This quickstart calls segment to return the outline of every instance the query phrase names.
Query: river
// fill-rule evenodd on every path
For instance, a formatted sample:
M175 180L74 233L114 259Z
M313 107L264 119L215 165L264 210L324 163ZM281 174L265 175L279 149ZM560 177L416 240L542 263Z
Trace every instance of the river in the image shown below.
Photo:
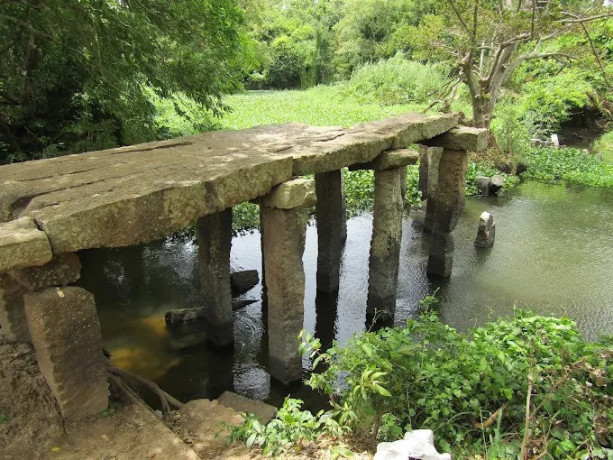
M446 282L431 282L425 275L428 242L409 216L404 219L396 319L397 325L416 315L419 300L438 288L441 316L446 323L463 330L512 313L514 307L527 308L538 314L572 317L587 338L594 339L600 334L613 334L613 191L590 188L556 186L527 182L500 198L468 198L464 212L454 233L456 246L453 276ZM203 342L199 328L184 337L171 335L166 328L163 316L168 309L198 306L197 243L179 238L126 249L103 249L87 251L83 256L84 266L81 284L95 294L101 321L105 346L112 354L114 363L158 382L167 391L183 400L201 397L214 398L226 390L279 404L287 393L310 398L309 393L299 384L288 388L272 382L266 369L266 347L265 318L259 301L235 313L235 351L212 351ZM308 226L305 255L306 287L304 327L328 344L334 339L344 344L355 332L364 330L368 274L368 261L372 216L366 213L348 220L348 233L338 300L316 295L315 277L317 250L316 227ZM234 268L261 269L260 233L252 232L233 238L232 263ZM485 210L492 212L496 222L496 243L491 250L476 250L473 245L480 213ZM258 285L243 297L260 298L262 287Z

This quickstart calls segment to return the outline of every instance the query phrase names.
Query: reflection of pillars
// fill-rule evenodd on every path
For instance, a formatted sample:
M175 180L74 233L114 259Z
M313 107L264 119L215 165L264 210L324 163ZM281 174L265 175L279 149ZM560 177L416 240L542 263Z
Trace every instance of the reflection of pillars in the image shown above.
M232 209L227 209L221 212L204 216L198 219L199 262L201 287L206 313L207 336L210 342L217 346L227 346L233 343L233 315L231 302L230 271L230 255L232 235Z
M319 291L317 291L315 303L316 309L316 317L315 336L321 341L322 349L325 350L331 348L334 339L336 335L335 332L336 321L338 312L338 292L330 293Z
M101 331L93 295L82 288L70 286L43 289L24 295L24 301L31 337L36 353L39 368L55 397L63 417L70 420L75 420L98 414L108 406L108 386Z
M427 200L425 220L424 221L424 230L428 231L432 231L434 225L436 198L434 198L438 190L439 170L440 160L444 149L440 147L428 147L422 146L420 153L420 158L425 157L427 164L426 168L422 169L420 164L420 188L425 185L425 194L421 197ZM426 177L422 181L422 170Z
M346 222L346 207L342 171L338 170L329 172L316 174L315 179L316 193L319 198L317 202L316 209L318 244L317 273L317 290L326 293L334 293L338 291L339 287L340 271L344 245L347 237Z
M375 171L375 198L373 218L373 227L370 254L369 287L368 291L367 310L369 315L375 314L375 310L383 312L385 316L393 316L395 312L399 258L402 232L402 214L403 210L402 181L405 177L406 166L389 170Z
M307 216L307 206L314 204L313 180L296 179L277 186L271 193L262 200L261 217L265 230L262 241L263 247L268 303L268 327L270 372L273 377L286 384L301 378L302 372L301 358L298 352L298 336L303 327L304 313L305 277L302 259L305 247Z
M464 197L465 179L467 167L467 151L462 151L445 149L440 159L439 168L438 186L436 191L429 199L434 207L434 223L427 270L427 274L443 277L447 277L451 275L453 260L453 254L454 246L452 232L456 226L465 201Z

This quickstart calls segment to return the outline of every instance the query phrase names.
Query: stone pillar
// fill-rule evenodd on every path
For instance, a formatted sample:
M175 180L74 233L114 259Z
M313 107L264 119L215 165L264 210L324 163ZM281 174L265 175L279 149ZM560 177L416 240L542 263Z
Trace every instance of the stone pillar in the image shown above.
M367 316L371 317L377 312L382 312L382 319L392 318L395 312L398 269L402 231L402 218L406 188L407 165L417 163L419 156L417 152L405 149L384 151L370 163L354 165L349 169L373 169L375 173L375 198L373 220L373 229L370 252L369 275L369 284L367 304Z
M426 213L424 223L424 230L431 232L434 226L435 212L435 205L436 199L432 197L437 193L438 187L440 159L444 149L440 147L429 147L423 146L420 152L420 159L423 154L427 160L426 177L425 181L426 191L423 198L427 200L426 209ZM422 177L421 179L422 169L420 165L420 188L422 185Z
M317 290L326 293L335 293L339 290L340 270L344 246L347 237L346 220L346 208L342 170L316 174L315 179L316 194L319 198L316 205L316 211L318 242L317 275Z
M402 195L402 181L405 175L406 166L384 171L375 171L375 197L373 219L373 225L369 264L369 285L367 303L367 311L369 315L374 315L376 311L383 312L383 317L393 317L395 312L398 270L402 232L402 220L404 201Z
M302 259L306 240L307 208L315 204L314 184L312 180L296 179L278 186L261 201L261 217L265 231L262 239L268 302L268 318L269 360L271 376L285 384L298 380L302 377L302 364L298 349L298 336L303 327L304 313L305 277Z
M477 235L473 245L477 248L492 248L494 244L495 240L495 235L496 225L493 216L489 212L485 211L480 215L478 230Z
M434 219L427 271L429 275L444 277L450 276L452 271L454 246L452 232L456 226L459 217L463 209L465 201L464 194L467 165L467 152L445 149L440 159L438 185L437 190L430 199L434 208Z
M218 213L206 215L198 219L197 223L199 247L199 264L201 287L206 315L206 327L208 340L214 345L222 347L231 345L233 341L233 314L231 300L230 269L230 256L232 236L232 209L231 208Z
M28 323L40 370L52 390L64 419L75 420L97 414L106 408L108 403L108 385L100 325L98 319L93 295L80 287L60 287L44 289L26 294L24 300Z
M489 130L467 127L457 127L448 132L429 140L427 144L431 146L444 148L437 167L438 175L436 187L431 189L432 176L429 177L429 192L426 222L426 228L430 223L432 230L432 237L427 270L427 274L442 277L450 277L452 270L454 245L452 232L456 226L465 202L464 194L467 166L467 152L471 151L478 152L487 149L489 137Z

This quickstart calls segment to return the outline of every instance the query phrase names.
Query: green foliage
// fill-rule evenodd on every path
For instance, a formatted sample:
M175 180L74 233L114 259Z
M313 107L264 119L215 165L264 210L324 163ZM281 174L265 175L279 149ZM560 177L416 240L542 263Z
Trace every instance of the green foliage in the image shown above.
M299 410L302 404L301 400L287 397L273 420L266 425L261 424L253 414L248 414L243 424L236 427L230 427L230 442L238 441L245 442L248 448L255 446L262 448L262 453L266 456L270 455L275 456L289 451L296 446L304 442L315 441L324 434L335 439L343 433L341 426L328 414L321 411L314 415L310 412Z
M0 413L0 425L6 423L9 419L9 417L7 415L3 414Z
M405 328L392 328L358 334L343 349L336 345L325 353L319 353L316 340L307 348L314 358L313 365L318 372L312 374L308 384L330 395L333 413L341 425L352 429L360 436L370 434L382 439L395 439L405 430L428 428L434 430L439 449L461 453L460 458L491 449L490 458L497 458L495 452L510 451L517 455L521 446L532 456L548 451L553 458L606 458L612 454L613 441L610 429L613 422L613 339L590 344L584 341L571 320L540 317L519 310L513 319L493 322L464 335L444 324L432 313L424 313L419 320L409 320ZM529 410L526 414L526 395L530 395Z
M613 164L613 131L609 131L596 140L593 145L593 153L596 155L600 155L606 161Z
M36 157L44 150L50 155L138 142L156 137L155 109L150 97L151 92L164 99L175 100L177 94L182 94L216 113L222 110L221 94L239 89L242 70L251 59L250 45L241 32L243 13L234 0L192 0L177 2L150 0L119 2L112 0L86 0L80 1L49 0L32 2L0 2L0 41L3 45L0 54L0 163Z
M441 90L448 78L441 70L439 66L408 60L400 53L391 58L373 63L369 63L358 66L340 93L347 96L353 96L356 100L366 102L376 102L386 105L410 103L426 103Z
M547 182L555 182L560 181L570 184L585 185L603 187L613 187L613 164L583 150L567 148L558 149L550 148L532 148L522 156L528 169L521 177Z
M232 215L233 213L232 222L233 232L237 233L240 232L259 228L260 224L260 216L259 205L252 203L242 203L232 208Z

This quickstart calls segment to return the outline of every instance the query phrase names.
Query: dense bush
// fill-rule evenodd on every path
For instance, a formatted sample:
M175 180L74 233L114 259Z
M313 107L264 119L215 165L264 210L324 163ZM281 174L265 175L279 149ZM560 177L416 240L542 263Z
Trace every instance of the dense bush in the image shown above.
M608 131L610 132L606 133L594 142L593 147L593 153L602 157L606 161L613 163L613 131Z
M511 320L500 320L463 334L444 324L432 313L424 313L419 320L409 320L405 328L392 328L358 334L343 349L336 345L323 354L319 353L317 339L309 343L314 370L308 384L330 396L334 414L342 426L350 428L362 438L366 435L385 440L398 439L405 430L428 428L433 430L440 449L457 453L464 459L470 454L487 452L488 458L515 458L520 451L529 459L544 454L548 458L610 458L613 454L613 339L589 344L582 338L572 320L540 317L519 311Z
M359 100L367 102L376 102L387 105L413 102L422 103L426 102L434 96L444 85L448 79L439 66L408 60L400 53L392 58L362 65L356 69L342 91L344 95L354 97Z

